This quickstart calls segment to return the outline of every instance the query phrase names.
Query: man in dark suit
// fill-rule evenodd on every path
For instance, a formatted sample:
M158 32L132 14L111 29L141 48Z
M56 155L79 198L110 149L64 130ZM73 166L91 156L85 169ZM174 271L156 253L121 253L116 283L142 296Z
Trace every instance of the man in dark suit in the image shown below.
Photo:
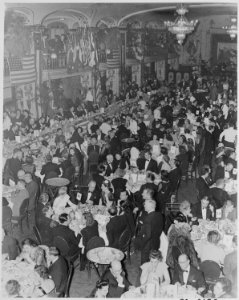
M216 186L211 188L210 190L210 194L212 198L212 200L215 204L216 209L220 209L226 202L226 200L230 199L229 195L228 194L224 189L225 185L224 179L221 178L216 181Z
M198 178L196 180L196 187L198 195L198 199L202 199L205 195L208 195L210 190L207 179L208 179L211 171L209 166L205 165L202 168L201 174L203 174Z
M29 194L29 198L28 213L28 221L31 228L35 225L36 221L35 219L36 203L37 198L38 200L39 194L39 188L38 184L34 181L33 182L32 174L30 173L26 173L25 176L26 188Z
M60 175L60 170L58 165L52 162L52 158L51 155L46 155L46 164L42 166L41 172L40 173L41 175L45 175L44 180L44 182L48 179L50 178L57 177Z
M113 173L115 172L115 167L114 158L112 154L108 154L106 158L106 171L105 176L108 177Z
M93 173L92 175L93 179L96 183L98 188L101 190L102 183L104 182L105 178L106 166L103 164L99 164L101 165L98 165L97 169L97 173Z
M123 273L122 267L120 262L115 260L111 262L111 268L107 270L102 279L104 280L108 280L109 282L109 291L107 297L110 298L120 298L122 294L128 291L130 284L126 277L124 271Z
M115 130L110 130L112 131L109 131L110 140L109 145L110 143L110 153L114 155L121 152L121 142L115 135Z
M81 203L86 203L95 205L99 205L99 201L101 196L100 190L97 186L95 181L91 180L88 185L88 188L84 190L81 191L82 196L81 197Z
M50 264L49 269L49 274L54 282L55 283L56 293L59 294L63 292L64 292L66 283L67 281L68 268L67 263L63 257L59 255L59 251L54 247L50 247L49 250L49 260Z
M54 237L60 236L61 237L66 241L69 246L69 252L65 255L70 256L72 256L73 255L79 251L79 247L78 247L80 240L81 236L79 235L76 237L73 231L68 227L70 222L70 221L67 214L65 213L64 213L59 216L59 224L57 223L55 227L51 228L51 230L53 238L53 243L52 241L53 246L57 246L58 245L54 245ZM60 251L62 250L60 249L59 249Z
M140 157L137 161L137 165L140 171L141 170L150 171L154 173L158 174L158 169L157 162L150 156L152 156L150 152L145 152L145 157L144 159L140 159Z
M23 155L22 151L18 149L14 149L13 153L13 157L7 160L4 167L3 182L5 185L9 185L9 179L10 179L16 183L17 183L18 179L17 174L20 169L22 169L22 159Z
M177 268L174 270L172 283L175 284L177 283L181 285L190 285L196 289L199 294L203 294L206 290L206 283L202 272L198 270L193 266L190 264L190 260L186 254L182 254L178 257L178 261L180 268Z
M87 150L88 154L88 155L92 152L97 152L99 155L100 149L99 145L97 145L97 138L94 136L92 136L91 141L91 145L89 145Z
M206 194L201 200L201 201L196 203L192 206L192 210L191 210L193 217L195 217L198 219L211 220L215 220L216 215L214 206L211 204L209 204L209 198Z
M128 226L128 223L126 218L125 215L123 215L117 216L117 209L114 207L113 207L109 209L109 212L111 216L111 218L109 222L106 226L107 235L109 243L109 246L115 248L119 249L119 239L124 230L126 230Z
M140 248L141 250L141 264L142 264L149 261L149 254L151 250L158 250L160 245L160 236L163 230L163 217L161 213L159 212L155 212L156 205L156 201L154 200L146 200L144 203L144 207L147 214L143 220L143 223L140 231L138 236L135 240L135 242L136 248Z

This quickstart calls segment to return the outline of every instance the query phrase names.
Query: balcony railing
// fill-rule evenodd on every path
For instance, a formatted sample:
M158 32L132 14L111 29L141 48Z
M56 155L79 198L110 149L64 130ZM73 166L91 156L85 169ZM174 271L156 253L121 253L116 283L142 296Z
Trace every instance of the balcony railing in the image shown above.
M67 58L66 53L60 53L56 55L48 53L43 53L43 70L50 70L66 68L67 64L66 59L67 61Z

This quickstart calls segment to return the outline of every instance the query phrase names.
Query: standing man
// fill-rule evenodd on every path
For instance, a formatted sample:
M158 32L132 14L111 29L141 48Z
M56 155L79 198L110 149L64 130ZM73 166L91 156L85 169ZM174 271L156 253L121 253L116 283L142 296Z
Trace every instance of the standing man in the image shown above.
M145 210L147 214L143 220L142 228L141 229L138 236L135 241L136 247L141 249L141 264L142 264L149 261L149 254L151 250L158 250L160 245L160 236L163 230L163 217L161 213L159 212L155 212L156 205L156 201L152 199L145 201L144 206Z
M30 173L26 173L25 177L26 187L27 192L28 190L29 196L29 203L28 210L29 218L28 216L29 224L30 228L34 228L33 227L36 223L36 219L35 215L36 211L36 202L39 195L39 188L38 184L34 181L33 182L32 174Z

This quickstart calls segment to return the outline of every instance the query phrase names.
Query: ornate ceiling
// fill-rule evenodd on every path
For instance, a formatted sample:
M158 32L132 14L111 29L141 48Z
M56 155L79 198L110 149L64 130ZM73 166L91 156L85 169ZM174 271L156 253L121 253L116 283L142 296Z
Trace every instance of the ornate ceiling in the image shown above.
M59 21L70 24L70 27L78 26L103 26L112 27L119 26L123 27L129 22L139 21L150 26L159 26L165 20L175 19L175 9L178 3L94 3L87 3L26 3L22 4L16 3L6 3L6 8L13 8L27 17L29 25L40 24L47 25L52 22ZM189 7L188 19L195 18L199 18L203 16L222 15L233 15L237 14L237 2L231 3L195 3L187 3L188 9Z

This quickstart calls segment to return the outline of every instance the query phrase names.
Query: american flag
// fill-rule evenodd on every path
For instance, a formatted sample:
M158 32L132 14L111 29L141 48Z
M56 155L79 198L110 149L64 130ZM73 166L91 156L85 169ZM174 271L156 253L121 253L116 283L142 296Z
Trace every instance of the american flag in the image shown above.
M31 83L32 82L36 81L35 55L30 55L21 58L19 57L10 57L8 58L8 62L10 74L10 80L12 85L23 84Z
M107 65L108 69L112 69L119 68L120 66L120 52L117 48L117 50L111 50L110 54L107 55Z

